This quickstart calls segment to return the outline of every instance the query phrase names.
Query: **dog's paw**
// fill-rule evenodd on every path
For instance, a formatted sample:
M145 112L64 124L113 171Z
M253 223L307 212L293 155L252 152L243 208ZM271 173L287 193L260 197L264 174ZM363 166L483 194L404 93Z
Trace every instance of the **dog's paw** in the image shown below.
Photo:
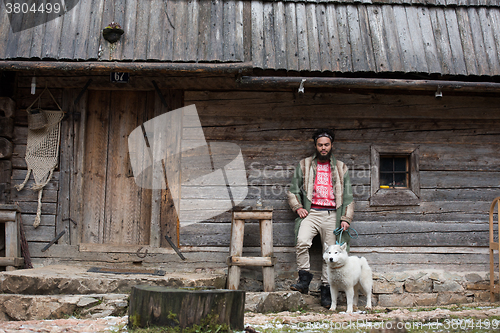
M336 307L334 306L332 306L328 309L331 311L336 311Z

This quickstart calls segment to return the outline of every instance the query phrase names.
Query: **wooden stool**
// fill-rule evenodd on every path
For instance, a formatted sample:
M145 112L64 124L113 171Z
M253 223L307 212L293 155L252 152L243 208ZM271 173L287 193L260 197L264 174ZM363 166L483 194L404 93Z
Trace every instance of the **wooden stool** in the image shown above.
M11 271L16 269L16 267L23 266L24 260L20 254L20 220L17 206L11 205L0 205L0 223L3 223L5 230L5 257L0 257L0 266L6 266L6 271Z
M229 267L228 276L228 289L237 290L239 285L241 269L240 266L263 266L263 284L265 292L274 291L275 286L274 275L274 266L276 262L273 252L272 208L254 209L250 210L240 210L232 212L231 236L230 253L227 262ZM260 220L261 257L242 257L244 233L244 226L245 220Z
M493 201L490 207L489 218L489 248L490 270L490 301L493 302L495 301L495 294L500 292L500 287L493 282L495 281L494 268L495 263L494 256L494 250L499 251L499 242L494 242L494 219L495 207L497 207L497 221L498 235L500 238L500 197L496 197ZM499 253L499 259L500 257L500 251Z

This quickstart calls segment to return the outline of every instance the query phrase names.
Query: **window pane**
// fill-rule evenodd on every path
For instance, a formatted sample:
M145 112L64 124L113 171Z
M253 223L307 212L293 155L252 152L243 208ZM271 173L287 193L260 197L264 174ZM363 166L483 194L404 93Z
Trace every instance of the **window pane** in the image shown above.
M382 173L381 172L379 181L381 186L392 186L393 178L393 174L391 173Z
M380 157L380 170L381 172L386 171L394 171L393 168L393 158L389 157Z
M394 164L395 168L393 169L396 171L408 171L407 168L407 158L405 157L396 157L398 158L394 158Z
M404 173L397 173L395 174L394 175L395 183L395 187L407 187L406 174Z

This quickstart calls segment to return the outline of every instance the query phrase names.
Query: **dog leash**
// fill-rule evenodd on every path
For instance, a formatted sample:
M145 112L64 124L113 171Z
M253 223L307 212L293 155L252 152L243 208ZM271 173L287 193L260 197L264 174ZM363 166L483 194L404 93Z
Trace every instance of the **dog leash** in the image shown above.
M336 242L337 245L342 245L341 240L343 232L344 232L343 228L340 227L334 230L334 234L336 235L338 240ZM359 236L357 232L354 228L349 227L346 231L348 235L349 235L351 239L355 239ZM356 235L352 235L350 231L351 229L355 234Z

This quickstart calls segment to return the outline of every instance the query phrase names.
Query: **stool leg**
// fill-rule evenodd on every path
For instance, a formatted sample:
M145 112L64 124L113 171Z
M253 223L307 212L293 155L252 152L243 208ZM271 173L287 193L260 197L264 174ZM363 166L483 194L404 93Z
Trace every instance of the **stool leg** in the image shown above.
M6 238L5 247L5 256L8 257L15 258L19 257L18 248L19 244L17 228L17 223L14 221L6 221L5 224L5 240ZM15 270L15 266L7 266L6 269L7 271L11 271Z
M242 255L243 246L244 230L244 220L235 219L232 223L231 230L230 257L234 257L232 256L241 257ZM231 265L228 270L228 280L227 282L228 286L227 288L231 290L237 290L239 285L241 270L240 266Z
M260 220L261 251L261 257L273 257L273 239L272 220ZM274 273L274 266L269 267L263 267L263 283L265 292L269 292L274 291L275 284Z

